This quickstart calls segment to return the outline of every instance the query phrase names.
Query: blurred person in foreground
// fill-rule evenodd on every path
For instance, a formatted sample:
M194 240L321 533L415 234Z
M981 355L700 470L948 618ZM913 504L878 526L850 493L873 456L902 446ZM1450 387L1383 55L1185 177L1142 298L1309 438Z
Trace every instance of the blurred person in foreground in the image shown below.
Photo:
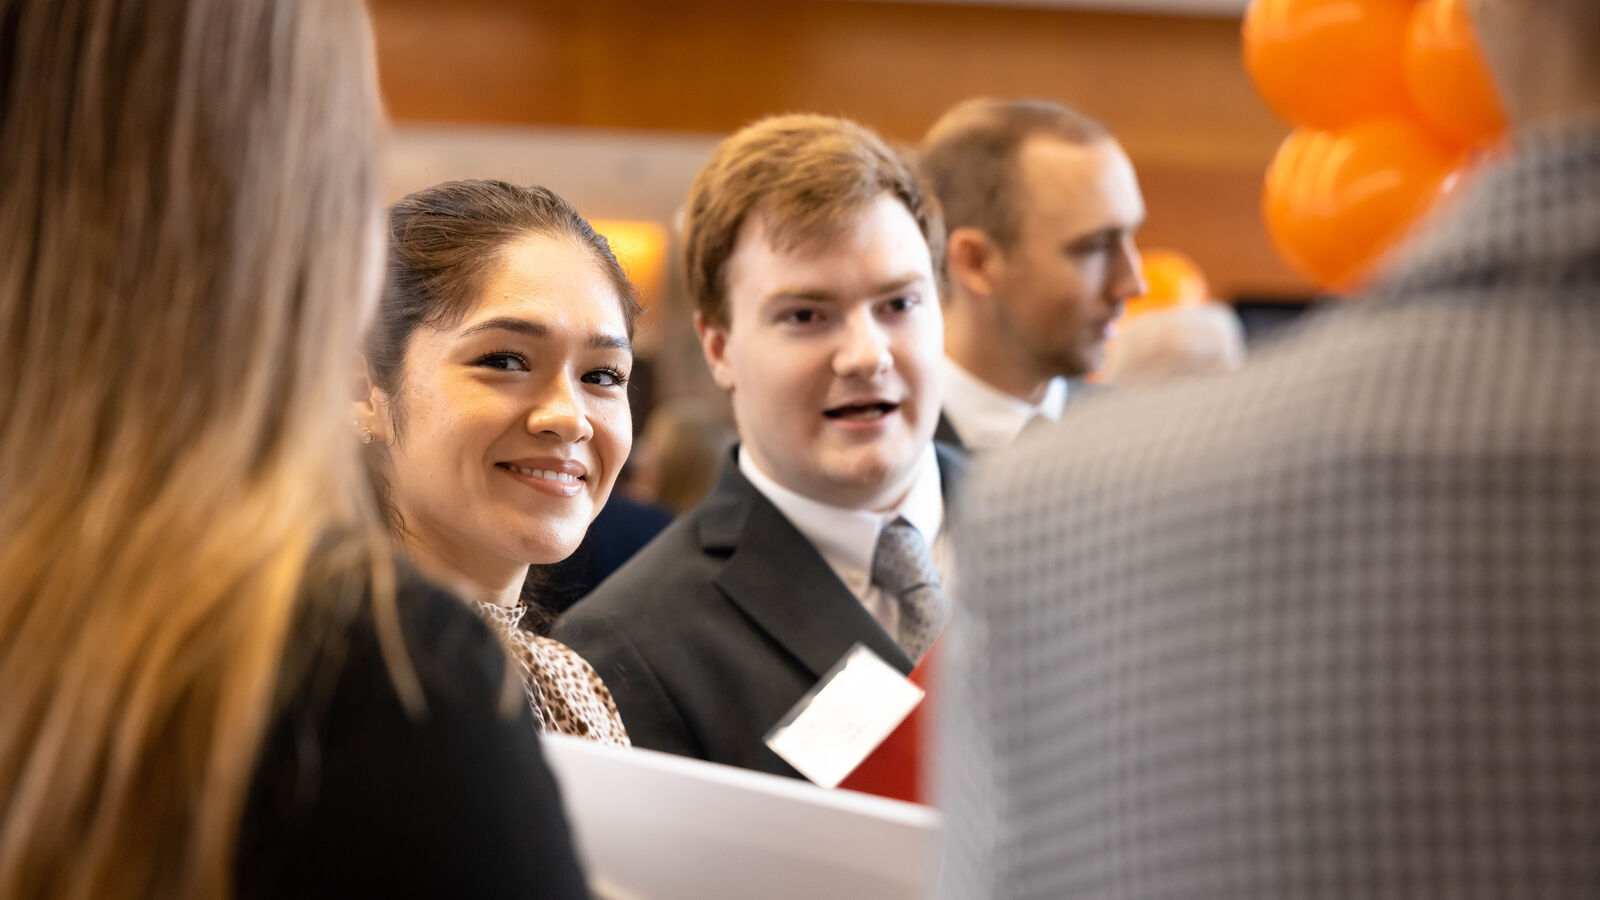
M761 120L722 142L691 184L684 240L697 329L712 375L731 398L741 444L727 456L713 492L559 620L554 633L595 665L613 691L630 735L641 746L792 777L800 774L764 743L764 735L859 642L902 673L909 673L949 617L943 590L945 503L960 470L955 454L936 451L932 438L939 407L939 359L943 338L935 272L942 236L938 213L909 166L876 135L854 122L824 116L790 115Z
M1093 390L1076 381L1098 368L1110 324L1124 301L1144 291L1134 236L1146 218L1143 199L1132 164L1103 124L1067 107L1045 101L978 98L953 107L927 132L919 153L919 167L940 201L947 228L944 305L946 321L945 398L937 439L976 451L1009 445L1031 422L1059 420L1071 394Z
M953 898L1429 898L1593 897L1600 874L1600 390L1600 54L1600 5L1590 0L1477 0L1469 6L1513 123L1513 144L1382 271L1371 292L1285 336L1235 376L1119 395L1077 417L1072 441L1028 441L982 468L962 527L964 591L944 717L947 869L942 896Z
M610 694L593 669L563 644L521 626L539 602L537 585L525 585L531 568L569 557L608 498L633 442L626 386L634 362L631 342L638 308L633 289L608 244L569 203L546 189L486 180L449 181L411 194L390 207L390 258L383 296L365 348L367 389L355 409L356 424L392 531L407 557L432 579L453 589L500 634L521 672L530 709L540 730L625 746L629 741Z
M1210 302L1156 310L1119 323L1107 345L1104 363L1097 373L1098 383L1118 387L1150 386L1180 378L1225 374L1236 371L1244 365L1246 353L1242 324L1232 308L1222 303Z
M356 0L5 0L0 10L0 592L0 897L585 896L553 782L494 636L454 599L398 574L361 470L347 412L358 335L377 298L383 245L374 153L379 116L369 24Z

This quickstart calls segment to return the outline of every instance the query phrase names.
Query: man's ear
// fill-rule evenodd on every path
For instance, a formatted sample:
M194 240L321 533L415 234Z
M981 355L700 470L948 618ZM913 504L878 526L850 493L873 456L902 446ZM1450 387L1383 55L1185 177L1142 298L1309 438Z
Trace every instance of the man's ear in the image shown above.
M351 413L356 433L361 438L367 432L374 434L371 442L387 444L391 439L391 397L371 381L364 359L357 359L351 378Z
M948 236L946 267L951 288L970 296L987 297L993 294L1004 262L1004 257L996 243L984 231L968 226L955 228Z
M727 357L728 326L711 321L701 311L695 311L694 316L694 327L700 342L705 359L716 384L726 391L732 392L735 388L732 368Z

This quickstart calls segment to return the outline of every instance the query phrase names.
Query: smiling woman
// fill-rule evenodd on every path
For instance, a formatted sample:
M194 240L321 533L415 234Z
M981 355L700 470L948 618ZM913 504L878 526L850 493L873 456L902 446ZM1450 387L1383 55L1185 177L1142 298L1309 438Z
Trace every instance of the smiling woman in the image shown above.
M392 244L389 271L377 321L367 343L367 391L355 410L370 468L396 539L424 574L459 591L499 631L521 667L530 705L543 730L626 744L627 738L609 693L590 667L563 645L521 629L523 587L530 565L558 562L572 552L607 499L631 447L631 422L625 386L633 361L631 339L638 307L633 290L606 241L565 201L547 190L492 181L457 181L419 191L390 208Z

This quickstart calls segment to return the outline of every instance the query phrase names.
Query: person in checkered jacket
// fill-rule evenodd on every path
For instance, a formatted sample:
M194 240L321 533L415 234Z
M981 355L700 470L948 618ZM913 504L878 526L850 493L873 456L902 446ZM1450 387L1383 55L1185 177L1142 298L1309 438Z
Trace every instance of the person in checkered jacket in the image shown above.
M1510 147L1466 184L1451 207L1398 253L1368 295L1315 318L1226 380L1175 384L1094 404L979 464L955 535L962 580L946 684L940 783L947 819L942 898L1163 898L1578 898L1600 893L1600 52L1600 4L1592 0L1468 0L1514 129Z

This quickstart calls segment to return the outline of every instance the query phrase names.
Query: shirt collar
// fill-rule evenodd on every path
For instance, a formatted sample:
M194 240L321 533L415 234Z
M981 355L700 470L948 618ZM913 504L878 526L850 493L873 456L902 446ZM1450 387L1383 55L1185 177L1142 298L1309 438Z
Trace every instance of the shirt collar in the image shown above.
M1060 377L1052 378L1039 404L1033 404L994 387L949 358L944 357L945 391L944 411L963 443L973 450L993 449L1013 443L1024 427L1038 416L1054 422L1060 418L1067 401L1068 387L1066 379Z
M944 516L941 476L935 451L930 441L919 458L911 487L900 503L889 511L879 512L839 507L804 496L779 484L757 466L750 454L738 451L739 472L764 496L815 546L829 566L856 597L864 597L870 588L872 561L879 533L885 525L902 515L919 532L930 548L942 528Z

